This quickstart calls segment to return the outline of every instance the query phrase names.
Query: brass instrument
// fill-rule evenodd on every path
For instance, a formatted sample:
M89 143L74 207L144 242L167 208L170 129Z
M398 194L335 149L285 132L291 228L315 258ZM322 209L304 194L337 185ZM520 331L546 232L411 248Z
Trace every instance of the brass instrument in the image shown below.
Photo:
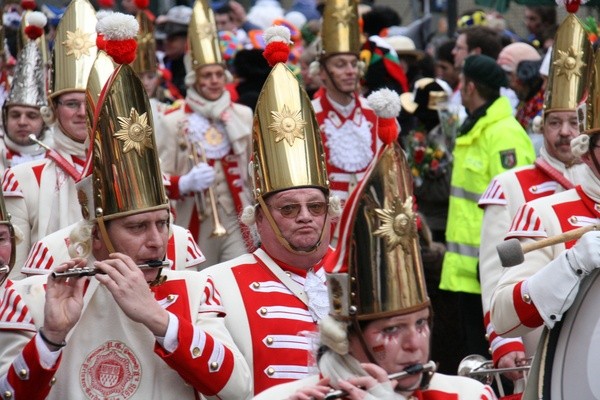
M75 277L92 276L98 274L103 274L102 270L92 267L84 267L82 268L75 268L69 269L65 271L59 272L52 272L51 274L52 278L64 278ZM151 260L146 263L137 266L142 270L149 269L167 267L171 265L170 261Z
M204 221L204 214L203 210L205 209L206 205L204 196L204 192L194 192L194 196L195 204L199 221ZM189 153L190 167L192 168L196 165L201 161L198 155L198 151L195 144L190 143L189 149Z
M430 361L425 364L416 364L408 367L403 371L395 373L388 375L389 380L400 379L410 375L415 375L424 372L435 372L437 367L434 361ZM328 393L324 398L326 400L339 399L349 394L342 390L336 390Z
M218 213L216 200L213 188L209 186L208 190L207 188L212 213L213 221L213 230L210 237L221 237L228 234L225 227L221 224ZM207 160L204 148L200 142L195 142L197 143L192 144L192 152L195 157L194 162L198 162L197 160L198 154L197 150L199 150L201 156L200 159L201 162L207 163Z
M521 371L525 373L523 378L526 383L528 373L531 367L531 362L532 358L526 359L528 365L508 368L493 368L493 362L478 354L474 354L466 357L460 362L458 369L458 375L473 378L487 385L490 385L495 377L500 397L504 397L505 395L502 383L500 377L501 373Z
M34 143L48 151L53 151L50 147L38 139L34 134L29 134L31 135L28 135L29 140Z
M8 265L4 264L5 265L0 266L0 274L6 274L10 272L10 267Z

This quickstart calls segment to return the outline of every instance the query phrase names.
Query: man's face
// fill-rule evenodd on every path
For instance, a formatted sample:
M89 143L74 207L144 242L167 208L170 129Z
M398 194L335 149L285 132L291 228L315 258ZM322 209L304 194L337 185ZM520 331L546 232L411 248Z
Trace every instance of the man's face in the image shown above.
M232 17L227 13L215 13L215 20L218 32L226 31L235 32L237 29L237 27L233 21Z
M525 9L524 18L526 27L528 31L534 34L538 34L541 29L541 19L539 15L533 11L527 8Z
M226 78L224 66L213 63L212 65L207 65L200 68L196 71L196 78L195 89L201 96L210 101L216 101L221 97L225 89Z
M355 91L357 86L359 74L358 65L358 56L351 54L339 54L330 57L325 61L325 65L321 67L320 77L328 91L338 91L342 93L351 93Z
M88 131L85 106L85 94L82 92L69 92L59 96L56 101L57 119L64 133L69 137L78 142L83 143L86 139L88 135Z
M377 363L381 367L389 374L396 373L404 370L408 367L415 364L424 364L429 361L430 332L429 321L430 312L428 308L409 314L378 319L368 324L362 332L366 343ZM357 336L350 335L350 352L358 361L366 363L370 362L365 354ZM398 388L402 391L407 390L414 390L419 384L421 380L421 373L399 380Z
M150 72L145 72L140 75L140 78L144 87L149 98L155 97L157 89L160 83L160 79L159 75L155 72L149 71Z
M16 106L8 106L6 126L5 128L7 136L15 143L19 145L27 145L31 144L28 136L33 133L37 138L41 135L44 123L38 108L23 106Z
M166 39L164 45L164 53L166 58L172 59L176 59L184 55L186 51L187 41L187 37L184 35L169 35Z
M576 111L555 111L546 115L544 119L544 143L549 155L557 159L566 164L570 164L576 159L572 153L570 145L571 140L579 135L578 122Z
M12 242L10 230L8 225L4 224L0 224L0 263L3 267L8 264L11 258L12 250ZM5 272L0 272L0 285L8 276L10 272L9 270Z
M456 69L454 65L447 61L441 60L437 60L435 69L436 73L436 77L443 80L449 84L454 89L458 83L459 77L459 73L457 69Z
M326 225L328 207L324 193L320 189L310 188L302 188L283 191L275 194L266 199L266 203L272 216L282 235L295 250L302 251L311 251L319 241L323 229L328 229L328 224ZM268 247L283 247L276 237L275 233L261 210L257 214L257 227L261 238L261 242ZM325 237L328 237L327 231Z
M456 41L455 46L452 51L454 58L454 64L455 68L461 69L465 58L469 55L469 51L467 43L467 38L464 33L459 35Z
M152 211L145 212L111 220L107 227L108 234L116 252L119 252L129 256L137 264L142 264L150 260L162 260L165 256L169 233L169 214L167 210ZM94 255L99 259L103 259L108 257L108 251L100 236L94 238ZM148 280L154 279L157 271L145 270Z

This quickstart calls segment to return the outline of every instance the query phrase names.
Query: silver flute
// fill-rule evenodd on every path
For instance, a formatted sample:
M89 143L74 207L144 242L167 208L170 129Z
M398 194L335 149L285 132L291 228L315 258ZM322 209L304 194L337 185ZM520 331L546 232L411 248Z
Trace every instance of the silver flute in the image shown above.
M434 361L430 361L425 364L418 364L412 365L408 367L404 370L399 372L388 375L389 380L400 379L410 375L415 375L424 372L432 372L436 370L436 365ZM338 399L348 395L348 393L342 390L336 390L328 393L324 398L326 400Z
M74 268L70 269L60 272L51 272L52 278L64 278L73 277L92 276L98 274L104 274L104 272L99 269L92 267L85 267L81 268ZM146 263L138 265L139 268L143 270L146 269L158 268L170 266L170 261L151 260Z

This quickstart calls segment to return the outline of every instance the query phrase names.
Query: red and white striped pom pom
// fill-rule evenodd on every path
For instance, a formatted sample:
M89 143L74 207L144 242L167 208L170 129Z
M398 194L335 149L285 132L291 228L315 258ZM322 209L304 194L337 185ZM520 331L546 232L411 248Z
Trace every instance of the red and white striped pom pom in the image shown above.
M565 7L566 11L570 13L576 13L578 10L580 6L588 2L590 0L556 0L557 5Z
M263 36L266 44L265 49L263 52L263 56L271 67L280 62L287 63L290 51L290 47L293 43L290 38L291 37L290 30L284 26L273 26L265 30Z
M41 12L35 11L31 11L27 16L27 25L24 31L27 36L30 40L35 40L40 37L44 34L44 28L47 23L47 17Z
M136 54L137 42L136 38L139 30L139 24L134 16L121 13L114 13L102 19L97 25L98 33L104 37L105 45L105 50L113 59L117 64L129 64L134 61Z
M377 127L378 135L382 142L387 145L393 142L397 139L399 132L399 127L395 118L399 115L401 106L399 95L395 91L385 88L376 91L370 94L367 99L369 105L378 117L378 123Z
M148 0L134 0L134 2L137 8L143 10L148 8L149 6L150 1Z
M104 9L113 9L115 4L114 1L115 0L98 0L98 4L99 8Z
M35 10L37 6L35 0L22 0L21 2L21 6L23 10Z

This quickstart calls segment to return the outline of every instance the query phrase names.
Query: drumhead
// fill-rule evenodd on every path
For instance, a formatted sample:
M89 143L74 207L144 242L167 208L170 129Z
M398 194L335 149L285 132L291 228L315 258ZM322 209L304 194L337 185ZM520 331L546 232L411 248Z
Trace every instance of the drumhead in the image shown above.
M544 399L600 399L600 271L597 270L582 282L579 292L573 304L564 317L562 322L551 330L546 355L545 366Z

